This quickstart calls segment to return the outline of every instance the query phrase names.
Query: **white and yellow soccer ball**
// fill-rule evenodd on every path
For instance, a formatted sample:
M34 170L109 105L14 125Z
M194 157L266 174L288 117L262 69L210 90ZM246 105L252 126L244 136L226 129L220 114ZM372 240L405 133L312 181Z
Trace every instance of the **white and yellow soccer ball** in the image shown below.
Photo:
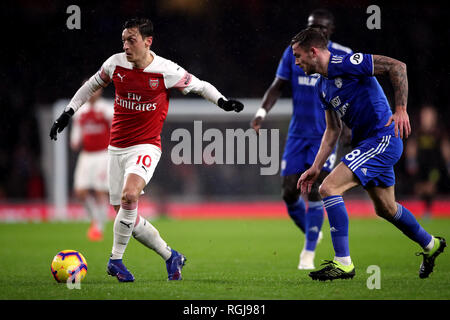
M56 255L53 259L51 265L51 270L52 274L56 281L62 283L66 282L78 283L82 281L85 277L87 273L87 264L86 260L83 255L79 252L74 250L63 250Z

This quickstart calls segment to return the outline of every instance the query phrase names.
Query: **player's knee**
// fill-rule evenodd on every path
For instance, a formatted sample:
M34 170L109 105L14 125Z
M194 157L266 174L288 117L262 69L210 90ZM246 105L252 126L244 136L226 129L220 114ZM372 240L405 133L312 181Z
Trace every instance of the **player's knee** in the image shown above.
M75 195L79 200L84 201L87 197L87 190L81 189L78 189L74 190Z
M123 205L134 207L138 205L137 204L139 197L139 193L138 191L133 189L127 188L128 189L124 189L122 193L122 197L121 201L123 207Z
M375 211L378 216L385 219L389 220L393 217L394 217L397 211L397 207L396 203L391 204L393 203L383 202L382 201L375 205Z
M328 197L334 195L333 193L333 189L325 182L323 182L318 188L318 192L320 196L322 199L326 197Z

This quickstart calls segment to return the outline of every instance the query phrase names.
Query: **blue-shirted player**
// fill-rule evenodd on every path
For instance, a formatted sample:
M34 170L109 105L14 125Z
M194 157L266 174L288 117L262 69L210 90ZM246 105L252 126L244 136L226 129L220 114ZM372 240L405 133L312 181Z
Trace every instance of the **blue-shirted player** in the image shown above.
M342 55L335 55L327 49L327 40L323 34L312 28L307 28L295 36L291 42L292 49L298 65L308 74L318 73L321 75L317 82L316 88L326 115L326 128L319 151L311 167L302 174L298 182L298 186L302 192L308 192L319 175L327 159L332 152L340 133L343 121L352 131L352 151L343 157L342 162L333 169L319 188L328 216L335 255L334 260L325 262L325 267L308 275L316 280L327 280L351 278L355 275L355 268L350 256L348 236L349 219L342 196L347 190L362 184L371 198L377 214L390 222L424 249L422 262L419 272L420 278L427 278L433 270L436 257L443 252L446 245L445 238L434 237L422 228L410 211L396 202L394 190L395 178L393 166L400 159L403 149L402 138L407 138L411 131L408 115L406 111L408 88L406 65L398 60L383 56L358 53ZM395 97L395 112L392 114L389 104L381 87L375 77L377 75L388 75L393 86Z
M252 122L252 127L258 131L265 116L275 103L286 85L290 84L292 89L293 111L282 161L281 174L283 178L282 189L283 198L290 216L298 227L305 233L305 243L300 255L299 269L314 269L314 260L316 244L320 240L324 214L323 203L318 191L318 187L322 181L331 170L336 158L334 151L330 156L324 167L320 176L308 196L308 204L307 207L296 186L301 173L311 166L318 151L323 133L326 127L324 111L320 107L320 102L315 92L314 87L319 75L308 75L296 66L291 47L289 45L284 52L279 64L274 81L265 93L261 107L256 114ZM327 38L327 48L334 54L352 53L351 49L328 40L334 29L334 17L329 11L322 9L316 9L309 15L307 25L321 30Z

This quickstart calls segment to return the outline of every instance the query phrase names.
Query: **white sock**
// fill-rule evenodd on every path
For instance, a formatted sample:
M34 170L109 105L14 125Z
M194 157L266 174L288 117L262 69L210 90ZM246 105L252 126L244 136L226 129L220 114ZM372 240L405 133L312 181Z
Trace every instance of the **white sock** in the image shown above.
M435 243L435 239L432 235L432 238L429 244L425 247L425 251L431 251L434 247Z
M351 264L352 262L350 256L342 257L336 257L335 255L334 260L335 260L346 266L352 265Z
M303 249L300 256L301 261L313 261L315 256L315 251L311 251L309 250Z
M134 228L132 233L134 238L147 247L153 250L159 254L165 261L169 259L171 255L171 248L167 244L160 236L159 232L154 226L141 216L139 216L139 220L136 224Z
M114 235L112 251L111 259L122 259L124 253L133 230L135 221L137 216L137 203L134 208L124 209L122 204L119 210L114 222Z
M96 211L95 218L96 224L99 230L103 232L105 223L106 223L108 214L109 206L108 202L100 200L101 201L96 202Z
M84 207L88 214L88 216L90 220L94 220L95 219L96 205L95 199L90 195L88 194L84 202Z

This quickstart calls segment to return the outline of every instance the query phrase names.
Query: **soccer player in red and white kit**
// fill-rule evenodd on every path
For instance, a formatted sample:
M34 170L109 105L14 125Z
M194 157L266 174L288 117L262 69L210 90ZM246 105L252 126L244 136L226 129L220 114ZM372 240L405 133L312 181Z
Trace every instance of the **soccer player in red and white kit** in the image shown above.
M110 201L117 213L114 224L114 236L112 252L107 268L107 272L122 282L134 281L134 277L123 264L122 258L131 235L141 243L157 252L166 262L169 280L181 280L181 271L186 259L184 255L169 247L154 227L137 213L139 196L151 178L161 155L160 133L168 111L169 99L169 89L176 88L184 94L191 92L195 93L210 101L226 111L240 112L244 107L240 101L226 99L213 85L197 78L175 63L159 56L150 50L153 39L153 25L149 19L137 18L125 22L122 34L123 52L112 56L104 62L99 72L93 75L76 93L59 118L54 122L50 132L50 138L56 140L57 132L61 132L67 125L71 117L78 109L97 90L108 85L112 81L115 87L114 113L108 150L109 156L109 185Z
M87 234L88 239L92 241L99 241L103 239L103 232L105 223L107 219L108 207L108 177L107 173L108 155L107 148L109 144L110 130L113 114L113 109L107 101L101 97L103 89L99 89L93 94L89 100L74 116L71 130L70 143L72 150L76 151L80 150L77 161L74 174L74 191L77 198L82 201L85 208L91 221L91 225Z

